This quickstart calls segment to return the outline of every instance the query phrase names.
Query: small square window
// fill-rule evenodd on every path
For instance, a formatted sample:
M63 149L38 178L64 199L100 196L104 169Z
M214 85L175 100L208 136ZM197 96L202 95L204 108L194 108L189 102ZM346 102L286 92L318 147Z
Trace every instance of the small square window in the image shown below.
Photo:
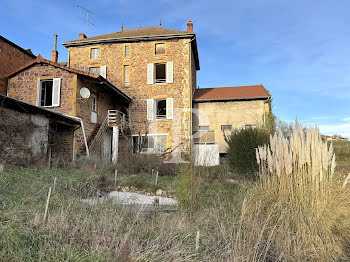
M155 65L154 63L155 75L155 83L166 83L166 63L156 63Z
M255 129L256 127L256 125L245 125L245 129L250 129L248 128Z
M100 48L91 48L90 54L90 58L92 59L96 59L100 58Z
M129 57L130 55L130 47L131 46L127 45L125 47L125 57Z
M159 44L155 44L155 53L156 55L165 54L165 44L163 43L157 43Z
M199 126L199 131L209 131L209 126Z
M100 75L100 67L90 67L89 70L89 72L95 74Z
M52 106L53 88L53 80L42 80L41 82L40 99L40 106Z
M156 101L156 119L166 119L166 99L159 99L157 100Z
M221 130L224 131L231 131L232 129L232 125L221 125Z

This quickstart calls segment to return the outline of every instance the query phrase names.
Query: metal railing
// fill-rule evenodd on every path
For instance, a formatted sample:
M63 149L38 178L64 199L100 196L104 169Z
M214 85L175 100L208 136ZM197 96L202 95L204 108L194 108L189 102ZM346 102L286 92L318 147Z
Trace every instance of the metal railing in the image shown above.
M94 147L96 144L96 143L100 138L105 131L108 125L108 116L107 116L102 123L97 133L91 142L89 146L89 151L91 151Z
M213 130L208 130L210 131L200 131L194 132L194 142L197 143L215 143L215 135Z

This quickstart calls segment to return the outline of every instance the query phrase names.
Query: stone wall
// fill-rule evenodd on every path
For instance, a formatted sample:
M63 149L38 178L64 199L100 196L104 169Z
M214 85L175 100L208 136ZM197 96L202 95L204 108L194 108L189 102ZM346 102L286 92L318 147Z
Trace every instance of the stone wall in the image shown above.
M51 163L55 165L65 166L72 161L72 145L73 131L72 127L65 126L61 124L50 123L49 119L42 115L33 115L19 112L8 108L0 107L0 163L5 163L15 165L27 166L32 164L43 166L47 165L51 155Z
M200 113L199 121L197 117L194 117L194 131L198 131L198 126L209 126L209 130L214 130L215 142L219 144L220 153L226 153L226 143L224 139L223 131L221 129L221 125L232 125L232 129L238 129L242 128L246 125L257 125L255 126L263 125L263 118L265 106L265 100L256 100L254 101L240 101L220 102L216 102L194 103L194 108L198 109Z
M34 59L34 58L22 50L16 47L1 39L0 40L0 93L6 93L7 87L7 75L14 71L18 68L24 65Z
M130 57L124 57L124 52L125 44L119 43L74 47L69 47L69 59L71 67L83 70L85 66L93 67L98 66L107 66L107 79L118 88L133 98L133 110L132 114L133 124L133 133L146 133L145 126L148 126L148 133L167 133L167 147L175 147L184 142L184 152L189 150L189 140L182 138L191 134L190 107L191 109L192 94L190 85L190 74L192 74L193 86L196 86L195 72L190 73L189 60L189 39L173 39L164 41L166 46L166 55L155 55L154 50L156 41L149 41L128 43L130 46ZM163 98L173 98L176 119L172 120L159 120L147 121L147 114L146 99L150 98L156 99ZM174 62L174 83L169 83L147 84L147 63L155 63L158 62ZM123 66L126 64L130 66L130 87L123 87ZM99 59L89 59L89 52L92 47L101 47L101 55Z

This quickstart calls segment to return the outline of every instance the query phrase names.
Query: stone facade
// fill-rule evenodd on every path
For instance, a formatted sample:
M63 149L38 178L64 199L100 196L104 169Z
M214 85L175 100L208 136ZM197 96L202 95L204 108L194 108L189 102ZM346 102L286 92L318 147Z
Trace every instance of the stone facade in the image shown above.
M208 102L194 103L194 108L200 113L199 117L194 117L194 131L198 131L199 126L209 126L209 130L214 132L214 142L219 144L219 153L226 153L226 144L221 126L224 125L231 125L233 130L243 128L247 125L256 126L263 126L264 112L268 114L268 105L265 100L253 100L251 101L246 101ZM229 134L229 131L224 131L228 134Z
M87 67L93 67L106 66L107 70L107 80L133 98L132 113L133 133L136 134L167 134L167 148L174 148L182 144L183 146L183 151L188 153L190 149L191 119L192 98L193 92L191 92L196 86L196 69L193 56L190 51L190 38L175 39L160 41L144 41L124 43L117 43L94 45L77 46L69 47L69 66L78 69L82 70ZM161 99L163 98L174 98L174 119L167 119L147 120L147 112L146 99ZM163 83L147 84L147 63L173 62L173 83ZM123 87L123 65L130 65L130 87ZM166 51L164 55L155 55L155 43L165 43L165 49ZM90 52L91 48L100 48L100 58L96 59L90 59ZM130 57L125 57L124 50L126 45L130 45Z
M26 51L13 43L4 38L0 36L0 93L6 93L7 89L7 75L35 58L35 56L30 54Z
M9 97L34 105L38 105L37 96L38 98L38 80L61 78L60 99L60 105L55 107L46 107L44 108L71 116L82 118L87 141L91 142L107 115L108 110L117 110L126 112L128 106L128 102L123 102L121 98L107 88L100 85L98 81L93 81L87 77L44 63L39 64L35 64L17 74L9 79ZM82 87L88 87L92 94L96 95L97 101L97 122L93 124L91 120L92 102L92 95L87 99L82 99L78 93ZM82 131L79 129L75 131L75 151L77 156L86 154L86 150Z

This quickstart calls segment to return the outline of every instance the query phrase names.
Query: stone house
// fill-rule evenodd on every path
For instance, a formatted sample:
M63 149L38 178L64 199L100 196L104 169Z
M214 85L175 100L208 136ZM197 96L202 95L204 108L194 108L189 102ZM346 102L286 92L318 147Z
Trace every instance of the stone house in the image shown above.
M11 72L24 65L37 57L32 53L30 49L26 50L12 42L0 35L0 94L5 94L7 87L7 75Z
M75 130L80 128L80 122L76 119L60 113L51 111L44 108L32 105L0 94L0 162L5 163L25 166L34 164L39 165L64 165L70 162L73 157L73 139Z
M192 116L192 105L193 93L196 87L196 71L200 69L196 39L193 29L193 25L190 20L187 24L187 31L174 30L157 27L140 28L132 30L126 30L122 27L120 32L91 37L87 37L83 34L79 34L79 39L62 43L68 50L68 67L103 75L109 82L118 87L133 99L132 124L132 142L134 151L141 151L147 153L162 153L168 151L175 151L187 154L191 152Z
M78 156L92 153L99 155L108 161L113 157L115 161L119 152L123 147L119 145L119 134L126 134L129 130L129 118L130 104L132 99L100 75L86 72L64 66L54 62L44 59L39 55L37 58L9 75L9 83L7 92L9 97L55 112L77 119L81 124L81 128L75 130L71 146L73 151L73 159ZM128 146L128 139L121 139L120 142L126 149Z
M194 110L199 113L194 119L193 123L195 135L194 139L196 160L199 163L209 162L208 165L214 165L219 163L219 155L224 156L227 151L227 145L225 141L225 135L229 135L233 129L250 128L254 128L258 126L264 126L267 114L270 112L270 102L271 96L269 92L265 89L263 85L256 85L252 86L222 87L213 88L196 89L194 95Z

